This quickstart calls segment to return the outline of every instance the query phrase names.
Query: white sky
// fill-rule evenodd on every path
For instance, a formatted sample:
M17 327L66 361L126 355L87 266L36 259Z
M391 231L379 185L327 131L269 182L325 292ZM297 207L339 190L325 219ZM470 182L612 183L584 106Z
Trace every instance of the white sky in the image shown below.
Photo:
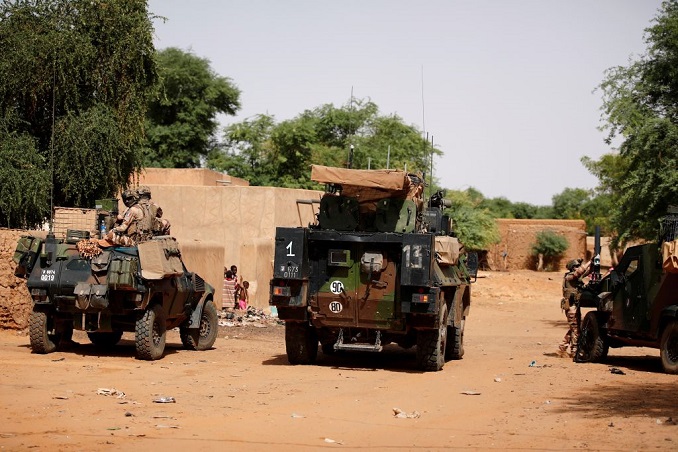
M279 122L326 103L347 104L353 88L354 97L372 99L384 114L397 113L405 122L426 130L445 155L434 161L434 173L444 187L454 190L474 186L488 198L503 196L512 201L546 205L565 188L593 188L598 182L580 163L580 156L596 158L612 149L603 143L604 133L600 131L600 92L593 92L603 79L605 69L624 64L645 51L643 34L660 8L661 0L426 0L422 1L386 0L268 0L149 0L149 11L166 18L166 22L155 20L156 48L178 47L210 60L215 73L230 78L242 90L240 114L222 120L225 125L262 113L272 114Z

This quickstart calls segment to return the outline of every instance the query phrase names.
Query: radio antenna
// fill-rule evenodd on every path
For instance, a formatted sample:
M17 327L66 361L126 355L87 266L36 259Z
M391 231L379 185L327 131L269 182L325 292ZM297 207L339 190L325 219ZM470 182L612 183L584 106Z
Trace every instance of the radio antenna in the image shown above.
M56 81L56 56L53 63L53 76L52 99L52 118L50 144L50 176L51 180L50 183L50 212L49 233L53 235L54 219L54 145L55 123L55 113Z

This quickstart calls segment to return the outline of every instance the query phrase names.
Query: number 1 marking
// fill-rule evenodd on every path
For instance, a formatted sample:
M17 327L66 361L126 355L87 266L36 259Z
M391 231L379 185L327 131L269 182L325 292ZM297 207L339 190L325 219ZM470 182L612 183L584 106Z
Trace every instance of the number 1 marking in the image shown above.
M291 240L290 243L286 246L287 252L288 250L287 255L289 257L294 257L295 255L293 252L292 247L293 243Z

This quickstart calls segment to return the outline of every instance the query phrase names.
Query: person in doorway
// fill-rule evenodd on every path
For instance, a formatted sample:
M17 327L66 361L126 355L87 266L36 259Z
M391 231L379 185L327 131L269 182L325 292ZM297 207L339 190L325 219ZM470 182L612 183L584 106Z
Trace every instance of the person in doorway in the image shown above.
M565 313L568 324L568 329L559 347L558 355L561 357L573 357L576 353L579 334L579 323L577 305L578 289L584 285L582 279L590 273L591 269L591 262L582 265L582 259L574 259L566 264L567 271L564 275L562 288L563 294L561 301L561 308Z

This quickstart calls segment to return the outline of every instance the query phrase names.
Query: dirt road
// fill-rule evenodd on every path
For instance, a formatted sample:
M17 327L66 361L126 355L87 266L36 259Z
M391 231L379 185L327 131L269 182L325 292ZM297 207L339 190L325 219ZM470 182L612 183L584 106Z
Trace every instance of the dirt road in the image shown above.
M31 354L26 335L0 331L0 449L7 450L226 450L315 450L319 449L438 450L452 448L467 450L678 450L678 377L662 374L657 350L625 348L612 350L606 364L577 364L554 355L567 326L559 308L560 274L527 272L485 273L473 287L473 302L466 326L464 359L448 362L440 373L422 373L415 369L414 349L404 350L389 345L381 354L320 355L316 366L289 366L286 360L282 326L223 328L213 350L198 353L182 350L177 332L169 334L167 355L159 362L135 361L133 341L129 335L111 352L101 355L81 333L74 337L81 345L47 355ZM97 394L100 389L123 391L125 396ZM176 403L155 403L160 397L173 397ZM394 407L412 417L394 417ZM610 372L611 365L624 372L624 376Z

